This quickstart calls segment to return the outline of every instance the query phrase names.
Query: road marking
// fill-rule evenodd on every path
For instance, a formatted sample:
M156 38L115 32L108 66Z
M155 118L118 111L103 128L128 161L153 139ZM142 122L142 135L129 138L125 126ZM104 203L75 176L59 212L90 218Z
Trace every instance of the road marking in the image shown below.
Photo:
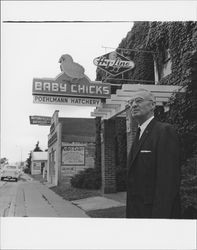
M17 194L17 186L14 190L13 197L11 201L11 203L8 214L8 217L14 217L15 215L16 200Z

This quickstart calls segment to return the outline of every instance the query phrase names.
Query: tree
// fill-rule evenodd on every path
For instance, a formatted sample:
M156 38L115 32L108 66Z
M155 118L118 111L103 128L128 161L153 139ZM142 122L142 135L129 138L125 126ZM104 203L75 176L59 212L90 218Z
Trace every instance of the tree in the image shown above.
M32 156L31 158L31 153L30 151L29 156L26 160L26 167L25 172L27 173L31 173L31 160Z
M8 159L5 157L4 157L0 159L0 164L3 165L7 163L8 163Z
M41 152L44 151L40 149L39 145L39 141L38 141L33 151L34 152Z

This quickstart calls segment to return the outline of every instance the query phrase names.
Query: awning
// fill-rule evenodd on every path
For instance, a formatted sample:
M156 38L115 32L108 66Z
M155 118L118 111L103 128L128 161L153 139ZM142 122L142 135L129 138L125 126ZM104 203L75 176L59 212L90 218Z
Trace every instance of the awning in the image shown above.
M97 117L101 117L104 121L104 119L109 119L116 116L126 116L126 112L125 112L128 107L127 104L128 100L130 100L137 90L141 89L145 89L151 91L154 95L156 99L156 105L159 106L163 106L167 108L167 105L166 105L173 93L178 92L183 92L186 90L182 87L184 86L164 85L152 85L132 84L126 84L122 85L122 89L116 90L116 94L112 94L110 98L106 99L106 103L101 103L99 107L97 107L92 113L91 111L91 116Z

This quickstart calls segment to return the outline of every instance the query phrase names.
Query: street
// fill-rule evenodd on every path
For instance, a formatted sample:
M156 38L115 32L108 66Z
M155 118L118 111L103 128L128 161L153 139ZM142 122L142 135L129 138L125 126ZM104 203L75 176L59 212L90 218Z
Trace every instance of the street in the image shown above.
M52 191L46 186L42 184L38 181L34 180L24 173L17 182L9 181L0 181L0 217L88 217L83 210L82 210L68 201L63 199Z

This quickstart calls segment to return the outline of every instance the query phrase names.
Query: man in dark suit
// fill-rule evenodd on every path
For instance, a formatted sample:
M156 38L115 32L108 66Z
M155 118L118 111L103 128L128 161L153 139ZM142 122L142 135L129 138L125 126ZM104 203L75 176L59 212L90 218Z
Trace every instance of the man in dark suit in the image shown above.
M129 102L132 117L138 122L138 131L130 151L128 158L127 196L126 218L180 218L180 201L179 197L180 177L180 151L179 140L175 130L170 124L157 121L154 117L155 101L153 94L146 90L138 90L130 102Z

